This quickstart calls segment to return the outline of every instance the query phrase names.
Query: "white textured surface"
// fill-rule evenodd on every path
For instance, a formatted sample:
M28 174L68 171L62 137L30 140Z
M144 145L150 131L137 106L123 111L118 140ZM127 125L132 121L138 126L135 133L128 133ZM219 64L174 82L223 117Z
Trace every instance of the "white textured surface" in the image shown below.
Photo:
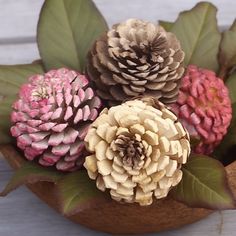
M66 236L64 235L73 236L84 235L93 236L104 235L106 234L94 232L72 223L66 220L36 198L33 194L23 187L10 194L7 198L0 199L0 236ZM0 64L28 63L39 57L35 40L36 28L38 16L43 0L22 0L18 1L12 0L0 0ZM172 20L176 19L178 12L185 9L191 8L198 0L177 0L179 1L168 0L95 0L99 8L104 14L110 25L125 19L132 17L140 18L150 20L155 22L159 19L168 20ZM202 235L213 236L220 235L227 236L231 236L235 235L236 229L236 211L225 211L221 213L217 212L210 216L206 219L195 224L173 231L152 235L167 236L180 236L185 235L198 236ZM218 15L220 25L230 25L236 16L236 1L230 0L214 0L213 3L217 5L220 10ZM1 190L9 178L12 172L5 162L0 157L0 188Z

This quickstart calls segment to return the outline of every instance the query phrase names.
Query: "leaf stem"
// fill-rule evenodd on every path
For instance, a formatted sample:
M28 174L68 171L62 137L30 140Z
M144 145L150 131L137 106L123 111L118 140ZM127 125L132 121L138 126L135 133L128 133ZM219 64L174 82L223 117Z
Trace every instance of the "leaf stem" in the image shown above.
M228 76L228 67L226 65L222 65L218 76L225 82L226 82L228 78L227 74Z

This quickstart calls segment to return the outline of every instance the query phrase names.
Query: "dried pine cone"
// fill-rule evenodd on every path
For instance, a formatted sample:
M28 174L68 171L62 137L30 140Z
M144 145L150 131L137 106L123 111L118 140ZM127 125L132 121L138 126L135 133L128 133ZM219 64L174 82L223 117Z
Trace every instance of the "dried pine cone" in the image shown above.
M182 63L184 59L184 53L181 49L180 44L174 34L165 31L162 27L149 22L134 19L130 19L125 22L114 26L111 30L96 41L88 57L87 73L96 86L98 95L110 104L119 104L125 100L142 95L146 95L155 97L165 103L170 103L175 101L178 94L179 83L184 71Z
M182 123L189 132L191 139L193 138L197 144L194 149L195 153L205 154L209 154L213 152L215 147L219 144L226 133L231 121L232 115L232 109L228 91L222 79L216 77L214 72L204 69L200 69L193 65L190 65L187 70L186 74L182 80L179 96L177 102L171 106L173 110L178 116Z
M19 95L19 99L14 103L11 118L13 125L11 129L12 135L17 138L17 146L24 151L25 157L29 160L37 160L42 166L56 166L57 170L70 171L77 169L83 162L84 138L91 122L95 120L98 114L98 109L101 105L100 99L94 95L93 90L88 85L88 81L86 77L76 72L64 69L50 71L44 75L36 75L29 78L29 83L22 86Z
M91 126L85 139L87 150L93 154L87 156L84 165L91 179L96 179L97 186L102 192L109 188L111 197L115 200L131 203L136 202L142 205L150 205L153 200L153 194L158 199L166 197L170 189L178 184L182 177L181 165L186 163L190 150L189 138L187 132L177 120L176 116L161 103L152 103L153 100L148 99L146 100L133 100L111 108L109 110L105 109Z

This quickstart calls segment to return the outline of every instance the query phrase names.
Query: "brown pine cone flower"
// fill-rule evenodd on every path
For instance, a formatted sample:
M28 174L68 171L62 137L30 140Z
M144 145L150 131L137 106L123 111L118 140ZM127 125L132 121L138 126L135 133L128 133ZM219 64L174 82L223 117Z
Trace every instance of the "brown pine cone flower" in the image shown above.
M115 200L130 203L136 202L142 205L150 205L153 201L153 196L158 199L166 197L171 188L179 183L182 178L181 164L185 164L190 153L189 137L187 132L177 120L177 117L160 102L153 103L152 100L148 99L146 100L137 100L129 101L120 105L104 110L91 126L85 139L86 146L91 155L86 157L85 166L91 179L96 180L97 187L102 191L109 189L111 197Z
M110 105L119 104L124 101L137 96L144 95L151 96L158 99L164 103L170 103L175 101L177 97L180 80L184 72L183 62L184 58L184 54L177 39L174 34L165 31L161 26L145 21L134 19L130 19L125 22L117 25L114 25L112 29L96 41L88 57L87 73L94 83L98 94L102 99L107 100Z
M17 141L17 146L23 151L26 158L31 161L34 160L43 166L55 166L58 170L67 171L72 171L79 168L84 163L84 138L91 123L96 119L101 103L100 99L94 95L93 90L88 85L88 81L86 77L74 71L63 69L52 70L43 75L35 75L29 78L29 82L21 87L18 100L13 105L13 111L11 117L13 125L11 129L12 136L16 137Z

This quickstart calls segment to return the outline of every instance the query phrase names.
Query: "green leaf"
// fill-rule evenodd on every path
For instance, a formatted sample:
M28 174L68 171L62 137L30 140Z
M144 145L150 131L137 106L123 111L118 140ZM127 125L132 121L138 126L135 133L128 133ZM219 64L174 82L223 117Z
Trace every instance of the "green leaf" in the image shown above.
M181 181L177 187L173 189L172 195L175 199L184 203L191 207L200 207L212 209L230 209L234 208L235 204L233 197L227 185L226 172L223 165L218 161L212 158L204 156L198 155L192 155L186 165L184 165L182 169L183 173L183 177Z
M82 72L84 68L87 54L95 40L103 33L107 30L107 25L104 19L94 4L91 0L46 0L42 8L38 25L38 35L37 35L39 51L45 67L48 70L55 68L66 67L77 70Z
M6 196L6 195L20 186L24 184L32 184L38 182L51 182L55 183L61 179L64 175L57 171L48 168L42 167L36 164L25 161L25 163L18 169L16 171L5 188L0 194L0 196Z
M226 31L222 34L222 38L220 46L219 60L221 68L220 69L220 77L223 78L226 76L227 76L229 70L234 66L236 66L236 22L234 22L230 29Z
M236 65L236 32L228 30L230 31L224 31L222 38L220 50L220 61L221 65L227 68L229 68L235 65Z
M88 208L92 205L95 205L101 202L107 201L109 199L105 193L103 193L96 188L95 181L91 180L88 176L86 171L79 171L68 175L59 181L57 185L58 189L61 208L62 213L66 215L73 215L83 210Z
M235 103L233 104L232 105L232 111L233 109L231 124L226 135L224 137L220 144L215 150L213 154L216 158L224 162L226 162L231 159L235 160L235 156L227 156L230 155L230 149L232 149L236 144L236 103Z
M15 101L21 85L27 81L28 77L34 74L39 74L43 73L43 70L40 64L30 64L28 65L18 65L6 66L0 65L0 144L7 143L11 142L10 141L9 129L10 127L10 120L11 106L14 101Z
M226 84L228 88L231 100L231 102L232 104L236 102L236 73L234 73L227 79Z
M159 20L159 25L160 25L167 31L171 31L172 28L174 24L175 23L171 22Z
M180 42L185 53L185 65L194 64L200 67L210 69L216 72L218 71L218 60L217 58L221 36L217 26L216 13L217 9L210 3L202 2L195 6L192 10L183 12L180 14L177 20L171 29L171 31L176 35Z

